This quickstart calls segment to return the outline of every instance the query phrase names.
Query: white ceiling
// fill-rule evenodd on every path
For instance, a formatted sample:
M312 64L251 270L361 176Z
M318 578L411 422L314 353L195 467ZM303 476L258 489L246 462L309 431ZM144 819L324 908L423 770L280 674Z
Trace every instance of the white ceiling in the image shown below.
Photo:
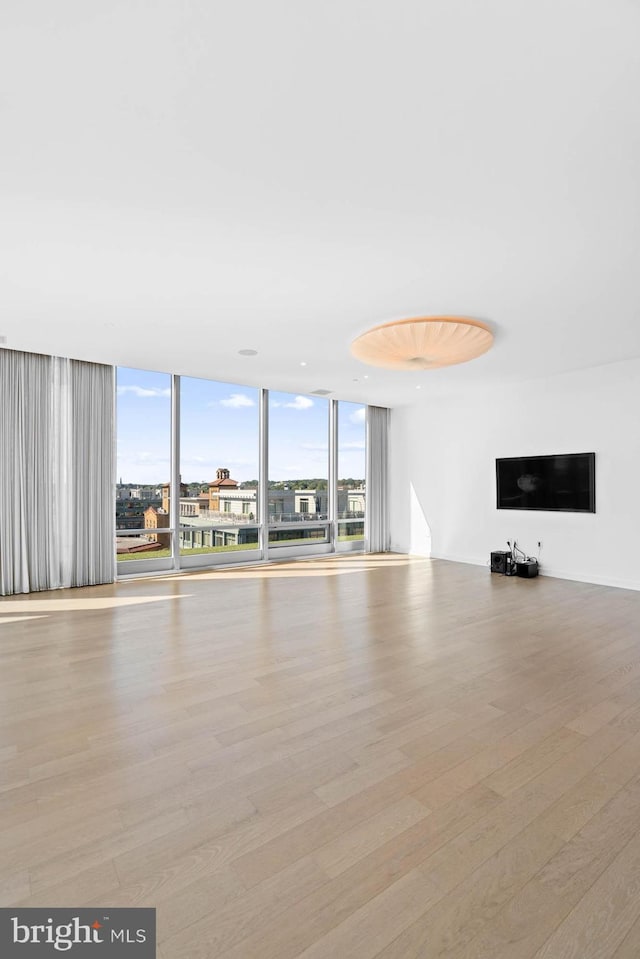
M0 36L0 327L6 346L304 392L327 387L339 397L392 405L481 382L543 375L640 356L640 4L635 0L243 0L3 0ZM489 321L497 334L493 351L469 364L428 373L370 370L349 356L349 341L369 327L396 317L457 312ZM258 349L258 357L239 357L241 348Z

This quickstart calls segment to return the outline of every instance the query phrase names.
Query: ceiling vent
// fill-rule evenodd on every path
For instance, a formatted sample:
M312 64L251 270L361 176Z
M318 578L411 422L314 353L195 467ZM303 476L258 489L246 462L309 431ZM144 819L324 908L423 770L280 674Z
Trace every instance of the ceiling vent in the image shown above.
M312 391L311 395L326 396L333 392L332 390L321 389L317 389L317 390Z

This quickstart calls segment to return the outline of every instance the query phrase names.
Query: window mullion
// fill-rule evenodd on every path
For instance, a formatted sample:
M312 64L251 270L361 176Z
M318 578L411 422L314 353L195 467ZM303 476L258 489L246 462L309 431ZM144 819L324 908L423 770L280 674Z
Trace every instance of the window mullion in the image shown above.
M173 374L171 398L172 404L171 427L171 466L170 489L170 525L174 530L172 537L172 557L174 569L180 569L180 483L180 376Z

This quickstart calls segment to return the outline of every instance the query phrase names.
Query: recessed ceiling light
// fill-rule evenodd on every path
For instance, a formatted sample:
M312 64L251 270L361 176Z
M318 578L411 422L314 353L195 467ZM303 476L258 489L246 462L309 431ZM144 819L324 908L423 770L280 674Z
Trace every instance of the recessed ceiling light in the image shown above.
M258 354L258 351L254 349L242 349L238 351L239 355L248 356L254 356Z
M304 367L305 365L306 367L307 363L306 361L302 361L301 360L300 365Z
M417 390L420 390L421 388L420 384L419 386L418 384L416 387Z

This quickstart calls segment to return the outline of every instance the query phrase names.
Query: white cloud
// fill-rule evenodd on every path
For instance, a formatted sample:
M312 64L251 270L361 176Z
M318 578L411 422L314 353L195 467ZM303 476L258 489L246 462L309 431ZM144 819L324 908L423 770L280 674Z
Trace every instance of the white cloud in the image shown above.
M117 391L117 395L123 395L127 393L131 393L140 398L167 397L171 397L171 389L169 388L164 389L156 388L146 388L134 385L130 385L126 386L118 386Z
M327 453L328 449L328 444L322 444L306 443L306 442L301 444L301 447L306 450L316 452Z
M221 405L231 408L243 408L256 406L253 399L245 394L239 393L233 393L227 398L220 401Z
M291 402L283 404L286 408L289 408L299 410L303 410L311 408L314 404L310 398L303 396L299 395Z
M118 450L118 461L117 478L121 477L125 483L135 485L142 484L161 485L169 479L170 465L168 457L158 457L157 453L141 450L127 450Z
M366 411L363 406L349 415L349 419L352 423L357 424L361 424L365 422Z

